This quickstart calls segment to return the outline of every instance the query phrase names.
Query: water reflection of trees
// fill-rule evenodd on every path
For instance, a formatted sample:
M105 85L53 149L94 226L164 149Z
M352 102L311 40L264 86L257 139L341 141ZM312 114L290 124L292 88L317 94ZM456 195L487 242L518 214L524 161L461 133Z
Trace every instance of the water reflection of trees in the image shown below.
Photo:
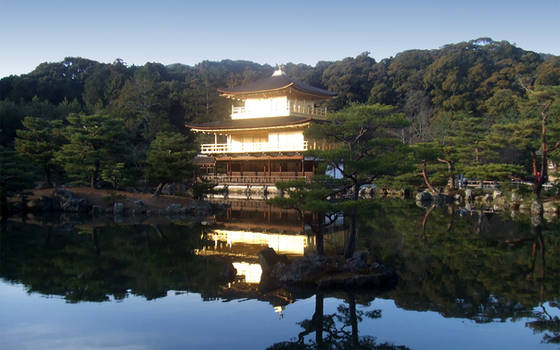
M189 225L134 225L82 226L75 229L63 229L51 227L9 222L2 227L0 254L0 277L9 281L24 284L29 292L63 296L68 302L89 301L105 301L111 298L122 299L130 294L145 296L148 300L165 296L169 290L189 290L199 292L205 298L215 298L223 285L232 280L233 276L228 269L231 265L230 261L216 257L200 257L193 254L194 249L203 245L200 228Z
M526 324L535 330L549 325L547 340L556 339L557 319L549 317L544 313L534 311L536 307L558 299L560 283L557 277L560 270L559 252L560 244L560 226L556 223L543 223L541 227L532 225L529 217L519 217L517 221L508 220L503 215L481 212L466 212L456 208L417 208L400 200L378 208L367 218L362 218L360 244L376 254L386 263L394 266L400 277L398 285L389 294L399 307L414 310L430 310L438 312L447 317L469 318L478 322L534 317L537 321Z
M303 329L297 336L297 340L287 341L274 344L267 349L271 350L292 349L385 349L408 349L404 346L398 346L388 343L378 343L375 337L368 335L359 335L359 325L363 320L364 317L375 319L381 317L381 310L375 309L365 311L357 310L357 295L350 293L343 295L341 299L346 301L347 305L341 303L337 308L337 312L330 314L324 314L324 300L325 296L323 292L317 292L315 296L315 309L311 319L305 319L297 324Z

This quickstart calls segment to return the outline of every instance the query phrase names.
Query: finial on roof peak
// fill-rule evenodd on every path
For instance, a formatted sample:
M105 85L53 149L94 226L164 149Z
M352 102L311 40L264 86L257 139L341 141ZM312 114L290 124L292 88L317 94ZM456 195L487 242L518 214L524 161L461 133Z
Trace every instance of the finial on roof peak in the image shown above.
M283 67L282 65L278 65L276 70L273 72L272 76L278 76L285 75L285 72L283 71Z

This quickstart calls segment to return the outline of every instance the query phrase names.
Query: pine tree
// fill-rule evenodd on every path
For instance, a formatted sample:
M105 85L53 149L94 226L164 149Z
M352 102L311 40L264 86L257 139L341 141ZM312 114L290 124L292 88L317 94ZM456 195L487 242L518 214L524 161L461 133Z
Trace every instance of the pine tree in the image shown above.
M18 194L27 189L32 188L36 175L35 169L18 154L14 151L10 149L0 145L0 214L4 220L8 215L8 198Z
M306 131L306 135L311 138L311 142L328 145L322 149L308 151L309 155L319 159L329 167L340 172L348 184L340 189L342 193L350 189L350 196L351 202L345 205L351 214L350 236L345 252L346 258L351 257L354 251L356 232L356 207L361 186L372 183L376 179L383 176L398 174L408 168L408 163L403 160L407 157L406 146L402 144L397 136L400 130L410 124L401 113L396 113L394 107L378 105L354 105L335 113L329 115L326 122L314 124Z
M56 154L56 162L63 166L68 177L74 181L80 183L89 182L91 188L98 186L101 180L102 170L113 167L125 160L127 155L128 137L123 120L106 115L81 115L71 114L66 118L69 124L64 130L64 134L68 142Z
M189 137L183 134L169 132L171 133L159 133L151 143L147 153L145 174L149 182L153 184L158 184L155 194L157 197L165 184L175 182L181 182L186 180L193 176L194 168L192 164L192 160L197 153L196 147Z
M62 133L63 125L62 121L58 120L50 121L34 117L26 117L23 121L24 129L17 130L17 137L15 141L15 148L18 153L36 163L43 171L48 186L52 186L52 179L53 171L56 165L54 160L55 154L60 148L64 141Z

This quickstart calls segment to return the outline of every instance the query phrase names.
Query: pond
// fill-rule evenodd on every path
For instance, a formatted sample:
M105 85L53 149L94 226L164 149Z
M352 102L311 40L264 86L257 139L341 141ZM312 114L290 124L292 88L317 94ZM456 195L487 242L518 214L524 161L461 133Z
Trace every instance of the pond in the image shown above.
M271 207L259 201L232 201L229 210L204 220L143 218L121 223L70 217L14 219L0 225L0 337L2 349L326 349L469 349L503 348L516 349L557 348L560 341L560 282L560 225L553 220L535 228L529 218L519 214L472 211L454 207L422 208L403 200L383 200L359 217L357 250L367 250L384 264L394 266L400 279L394 287L383 290L324 291L269 289L262 286L258 252L268 246L293 258L314 252L315 238L294 212ZM347 236L345 220L341 217L325 234L324 247L327 254L342 253Z

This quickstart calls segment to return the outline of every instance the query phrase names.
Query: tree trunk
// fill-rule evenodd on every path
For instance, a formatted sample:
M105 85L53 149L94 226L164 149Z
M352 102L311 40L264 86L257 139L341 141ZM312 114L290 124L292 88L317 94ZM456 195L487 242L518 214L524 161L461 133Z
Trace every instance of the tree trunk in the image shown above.
M3 192L1 193L0 194L0 215L2 219L2 221L7 220L9 212L8 210L8 206L7 195Z
M315 341L318 349L323 349L323 338L322 334L323 328L323 318L324 310L323 303L324 297L321 291L316 293L315 300L315 312L313 316L313 322L315 326Z
M92 189L95 188L95 187L98 183L100 168L100 163L98 159L96 162L95 160L94 170L92 176L90 185Z
M430 192L435 193L439 193L432 185L429 180L427 173L426 166L426 161L424 160L422 160L422 166L423 164L422 173L424 180L425 183Z
M322 255L324 255L324 237L323 230L324 226L320 224L318 229L316 233L315 231L316 241L316 246L317 254Z
M48 165L46 165L45 168L45 172L47 185L49 188L53 187L52 180L51 167Z
M348 241L345 248L344 257L347 259L352 257L354 253L355 249L356 239L356 209L357 208L353 207L351 212L350 219L350 224ZM352 200L356 202L359 198L359 187L357 179L353 179L354 184L352 187Z
M350 319L352 331L352 340L353 346L357 349L359 344L358 323L356 312L356 304L354 295L350 295L349 300L349 307Z
M448 181L448 185L451 190L455 189L455 180L453 170L453 166L451 162L449 160L438 158L438 161L446 164L448 169L449 176Z
M350 216L350 220L349 235L347 243L345 247L344 257L347 259L351 258L353 255L355 250L356 240L356 210L354 207Z

